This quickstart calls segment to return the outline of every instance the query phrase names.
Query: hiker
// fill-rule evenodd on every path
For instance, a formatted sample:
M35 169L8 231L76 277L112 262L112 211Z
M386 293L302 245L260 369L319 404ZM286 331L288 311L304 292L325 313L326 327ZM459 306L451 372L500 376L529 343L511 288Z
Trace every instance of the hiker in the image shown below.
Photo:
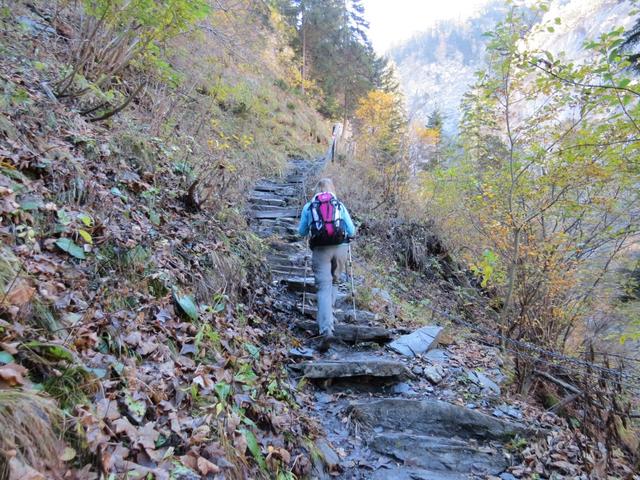
M299 234L303 236L309 235L309 245L312 251L312 265L317 293L317 320L320 334L322 338L319 348L320 352L326 352L333 340L334 319L333 310L337 293L337 284L341 273L345 268L349 253L348 246L349 240L355 236L355 228L347 209L336 197L334 184L331 179L325 178L318 182L315 195L303 208L298 229Z

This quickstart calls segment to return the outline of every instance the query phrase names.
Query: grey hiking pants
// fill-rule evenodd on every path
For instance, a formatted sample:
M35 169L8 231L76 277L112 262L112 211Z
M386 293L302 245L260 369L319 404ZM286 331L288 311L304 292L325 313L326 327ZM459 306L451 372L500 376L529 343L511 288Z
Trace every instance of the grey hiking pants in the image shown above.
M342 244L335 246L316 247L312 251L312 267L314 275L317 292L317 319L320 335L333 334L334 324L333 309L337 294L337 284L339 280L340 273L345 270L348 257L348 244Z

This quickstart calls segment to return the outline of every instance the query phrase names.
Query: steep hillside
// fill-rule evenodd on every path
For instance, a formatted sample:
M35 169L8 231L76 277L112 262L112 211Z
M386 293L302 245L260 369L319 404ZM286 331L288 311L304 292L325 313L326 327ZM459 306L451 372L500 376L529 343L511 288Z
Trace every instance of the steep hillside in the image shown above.
M102 11L103 17L93 17L77 3L21 2L2 9L0 40L0 290L0 479L90 478L177 478L270 476L302 475L310 469L308 442L316 430L299 410L300 399L278 366L287 342L285 333L268 322L272 300L267 292L262 243L249 229L245 219L246 185L284 170L291 155L315 156L326 148L326 123L291 86L286 36L276 11L247 2L214 2L177 31L126 63L124 55L140 44L142 34L154 35L153 12ZM140 22L137 30L117 30L130 19ZM267 459L259 445L272 445ZM113 14L113 23L99 22Z

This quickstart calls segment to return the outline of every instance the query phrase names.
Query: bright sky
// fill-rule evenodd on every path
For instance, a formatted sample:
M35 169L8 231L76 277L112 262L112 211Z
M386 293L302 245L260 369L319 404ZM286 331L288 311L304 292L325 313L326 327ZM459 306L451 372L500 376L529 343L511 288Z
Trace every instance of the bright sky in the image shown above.
M370 24L369 36L377 52L382 54L391 46L409 38L414 34L426 29L439 20L450 19L463 19L471 15L489 0L364 0L365 14Z

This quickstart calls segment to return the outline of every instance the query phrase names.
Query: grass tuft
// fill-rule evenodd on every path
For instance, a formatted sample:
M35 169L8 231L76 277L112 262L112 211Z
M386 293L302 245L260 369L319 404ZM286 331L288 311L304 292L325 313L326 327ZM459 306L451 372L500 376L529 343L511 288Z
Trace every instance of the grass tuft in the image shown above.
M62 424L62 413L52 400L45 398L34 393L10 389L12 390L0 390L0 467L7 464L7 452L16 451L15 459L38 470L44 467L54 468L59 465L60 441L53 428Z

